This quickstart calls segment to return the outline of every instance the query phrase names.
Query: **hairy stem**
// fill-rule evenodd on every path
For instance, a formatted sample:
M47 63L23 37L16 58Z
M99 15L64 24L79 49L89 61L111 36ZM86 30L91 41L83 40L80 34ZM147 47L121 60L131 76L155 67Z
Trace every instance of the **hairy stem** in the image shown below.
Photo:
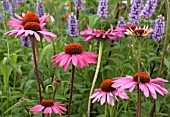
M70 89L70 95L68 107L68 117L70 117L70 112L71 108L70 110L71 106L72 98L73 89L74 77L75 67L72 63L72 75Z
M54 100L56 93L57 88L56 85L53 93L53 98L52 99Z
M169 25L170 22L169 21L170 16L169 12L170 8L169 10L169 4L168 0L165 0L166 10L167 15L166 26L166 30L164 44L162 53L160 67L159 68L158 77L160 77L161 76L162 68L164 62L164 58L167 45L168 35L169 31L168 33ZM156 109L156 100L154 100L154 103L150 113L150 117L154 117L154 116Z
M32 45L32 51L34 63L34 69L37 80L38 84L39 97L39 101L41 104L42 100L42 94L40 84L41 86L41 80L39 76L38 69L37 60L36 59L35 46L34 38L31 39Z
M105 113L104 117L108 117L108 105L106 101L105 106Z
M141 117L141 92L139 87L140 81L140 62L141 48L141 43L139 39L138 42L138 55L137 59L138 73L138 85L137 85L138 99L137 106L136 117Z
M102 54L103 47L103 43L101 40L99 43L99 52L98 61L95 73L93 80L93 81L90 92L89 96L88 105L88 110L87 114L88 112L88 117L90 117L90 113L91 101L90 96L91 96L94 89L95 84L98 76L100 66Z

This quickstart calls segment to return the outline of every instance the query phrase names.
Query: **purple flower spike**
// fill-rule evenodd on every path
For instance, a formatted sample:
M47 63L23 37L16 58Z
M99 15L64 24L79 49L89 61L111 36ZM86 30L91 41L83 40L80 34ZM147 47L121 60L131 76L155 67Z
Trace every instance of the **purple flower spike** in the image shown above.
M139 15L141 11L142 7L143 0L133 0L133 1L130 11L129 16L129 20L130 22L133 21L131 22L138 20L139 19Z
M16 0L18 4L23 4L23 0Z
M154 31L150 36L150 38L154 39L154 40L159 42L163 37L163 35L165 31L165 20L164 16L160 15L160 17L159 15L157 19L152 21L151 23L153 26Z
M9 10L10 5L9 0L5 0L3 2L2 9L3 13L5 10Z
M22 46L29 47L31 46L30 38L28 36L26 37L21 37L22 45Z
M76 16L76 14L75 16L73 12L72 12L69 17L68 22L68 32L70 36L74 37L78 36L78 22Z
M117 24L117 27L124 28L125 28L124 25L125 24L124 17L122 17L118 20Z
M100 0L99 2L98 9L97 16L104 18L107 18L108 6L108 0Z
M12 5L14 8L18 8L18 5L17 0L12 0Z
M148 18L152 16L153 12L155 12L155 10L157 6L158 0L147 0L147 1L143 9L144 10L142 10L140 15L144 17L144 18Z
M40 0L38 2L37 0L36 7L36 14L37 14L39 18L43 16L45 14L44 5L43 7L43 2Z
M82 9L84 0L74 0L75 7L78 9L76 10L78 10Z

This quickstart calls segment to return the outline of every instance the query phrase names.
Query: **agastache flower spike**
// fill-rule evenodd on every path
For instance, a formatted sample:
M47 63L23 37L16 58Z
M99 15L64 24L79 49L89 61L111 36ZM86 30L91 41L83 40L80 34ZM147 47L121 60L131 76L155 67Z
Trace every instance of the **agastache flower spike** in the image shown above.
M157 8L158 0L147 0L147 1L143 9L144 10L142 10L140 15L144 17L144 18L148 18L152 16L153 12L155 12L156 6Z
M154 31L150 36L150 38L154 39L156 41L160 41L162 39L163 35L163 34L165 31L165 18L161 15L159 16L158 17L156 20L152 21L152 23L150 24L155 25L153 27Z
M12 0L12 5L14 8L18 8L18 5L17 0Z
M104 18L107 18L108 6L108 1L110 0L100 0L99 2L98 9L97 16Z
M76 14L75 16L73 12L72 12L69 17L68 22L68 32L70 36L74 37L78 36L78 22L76 16Z
M9 0L4 0L3 2L2 9L3 13L5 10L9 10L9 6L10 6Z
M124 17L122 17L118 20L117 24L117 27L124 28L125 28L124 25L125 24Z
M30 38L28 37L21 37L22 45L22 46L29 47L31 46Z
M39 16L37 17L41 17L45 14L44 5L43 7L43 2L40 0L38 2L37 0L36 7L36 14Z
M84 0L74 0L75 7L77 8L77 10L83 9L82 8Z
M130 22L135 21L139 19L139 15L141 11L142 5L143 0L133 0L133 1L129 15L129 20Z
M18 5L19 4L23 4L23 0L17 0Z

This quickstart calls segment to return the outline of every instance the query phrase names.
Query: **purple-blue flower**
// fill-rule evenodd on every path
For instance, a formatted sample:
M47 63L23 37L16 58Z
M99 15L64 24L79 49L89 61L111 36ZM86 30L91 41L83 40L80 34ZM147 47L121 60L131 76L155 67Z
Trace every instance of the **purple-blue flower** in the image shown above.
M108 6L108 0L100 0L99 3L98 7L97 16L104 18L107 18Z
M12 4L13 8L18 8L18 5L17 0L12 0Z
M143 0L133 0L133 2L130 10L129 17L129 21L131 22L135 21L139 19L139 15L141 11L142 7Z
M124 17L122 17L118 20L117 24L117 27L124 28L125 28L124 25L125 24Z
M31 44L29 36L25 37L21 37L22 45L22 46L29 47L31 46Z
M9 0L5 0L3 2L2 9L3 13L5 10L9 10L10 5Z
M147 1L143 9L144 10L142 10L140 15L144 17L144 18L148 18L152 16L153 12L154 13L158 3L158 0L147 0Z
M152 21L151 24L153 27L151 28L155 30L154 31L150 36L150 38L154 39L154 40L159 42L163 37L163 35L165 31L165 20L164 16L160 15L160 17L159 15L157 19Z
M68 32L70 36L74 37L78 36L78 23L76 15L75 16L73 12L72 12L69 17L68 22Z
M19 4L23 4L23 0L17 0L18 5Z
M45 14L44 5L43 7L43 2L40 0L38 2L37 0L36 7L36 14L37 14L39 18L43 16Z
M82 9L84 0L74 0L75 7L78 9L76 10L78 10Z

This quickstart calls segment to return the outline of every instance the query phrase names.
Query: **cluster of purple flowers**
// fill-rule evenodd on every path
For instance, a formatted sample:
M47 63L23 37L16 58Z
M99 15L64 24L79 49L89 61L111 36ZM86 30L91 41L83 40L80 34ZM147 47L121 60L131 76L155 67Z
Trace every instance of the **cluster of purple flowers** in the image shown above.
M157 6L158 0L147 0L147 1L143 9L144 10L142 10L140 15L145 18L148 18L152 16L153 12L155 12L155 10Z
M75 16L73 12L72 12L69 17L68 22L68 32L70 36L74 37L78 36L78 23L76 15Z
M31 46L30 38L28 36L26 37L21 37L22 45L22 46L29 47Z
M110 0L100 0L99 3L98 7L97 16L104 18L107 18L108 6L108 1Z
M44 5L43 7L43 2L40 0L38 2L37 0L36 7L36 14L39 16L37 17L41 17L45 14Z
M133 22L139 19L139 15L142 9L142 6L143 0L133 0L133 1L129 15L129 21L132 22Z
M117 23L117 27L124 28L125 20L124 22L124 17L121 17L118 21Z
M157 19L152 21L151 23L153 26L154 31L150 36L150 38L154 39L154 40L159 42L162 38L163 36L164 31L165 33L165 19L161 14L160 17L159 15Z
M78 10L82 9L84 0L74 0L75 7L78 9L76 10Z

